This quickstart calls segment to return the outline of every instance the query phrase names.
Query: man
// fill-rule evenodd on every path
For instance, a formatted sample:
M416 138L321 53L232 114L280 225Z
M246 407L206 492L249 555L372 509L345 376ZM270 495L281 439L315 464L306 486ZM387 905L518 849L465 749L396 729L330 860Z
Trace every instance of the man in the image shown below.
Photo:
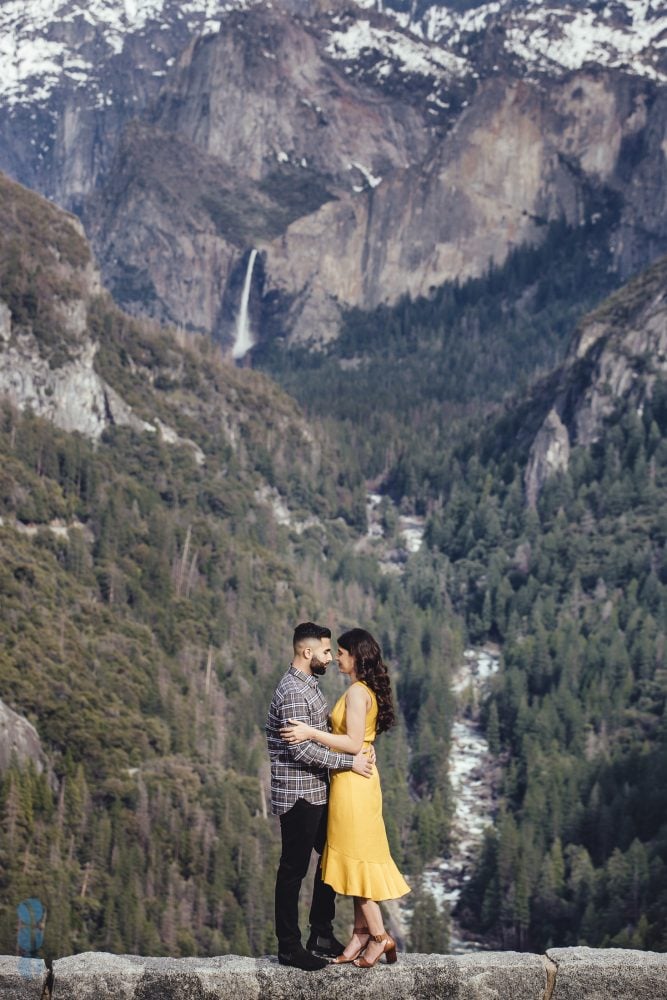
M266 724L267 741L271 763L271 809L280 818L282 849L275 888L275 913L279 963L310 971L320 969L344 950L333 934L335 895L333 889L322 881L320 862L317 867L309 919L311 932L304 950L297 918L300 888L307 871L313 849L321 856L326 838L328 779L328 770L353 770L366 778L372 774L372 760L362 752L356 755L335 753L312 741L289 745L281 739L280 730L290 719L303 721L320 730L328 729L328 709L316 678L323 675L332 659L330 629L306 621L295 628L293 639L294 656L291 666L280 682L273 696Z

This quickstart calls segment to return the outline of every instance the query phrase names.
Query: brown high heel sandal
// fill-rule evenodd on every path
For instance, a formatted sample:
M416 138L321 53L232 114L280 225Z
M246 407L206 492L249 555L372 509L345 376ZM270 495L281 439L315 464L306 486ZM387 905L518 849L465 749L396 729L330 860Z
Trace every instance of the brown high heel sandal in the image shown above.
M333 964L348 964L354 962L361 954L367 945L367 940L355 953L352 957L347 958L342 954L333 959ZM355 927L353 929L353 934L359 935L366 935L369 939L371 936L368 927Z
M363 956L354 960L355 967L364 968L372 968L384 953L386 957L387 964L394 964L397 960L396 942L391 936L386 933L378 935L370 935L371 939L377 942L384 942L384 946L382 950L375 959L374 961L370 962Z

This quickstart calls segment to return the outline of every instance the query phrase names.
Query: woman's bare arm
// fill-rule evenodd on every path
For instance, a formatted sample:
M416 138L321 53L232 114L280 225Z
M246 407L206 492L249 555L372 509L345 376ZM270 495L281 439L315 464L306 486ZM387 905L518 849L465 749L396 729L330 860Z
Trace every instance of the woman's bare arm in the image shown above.
M360 751L364 741L366 716L371 704L370 697L362 684L352 684L346 694L346 734L337 735L316 729L304 723L290 720L290 725L281 730L281 735L287 742L296 743L306 740L312 740L332 750L347 753L356 754Z

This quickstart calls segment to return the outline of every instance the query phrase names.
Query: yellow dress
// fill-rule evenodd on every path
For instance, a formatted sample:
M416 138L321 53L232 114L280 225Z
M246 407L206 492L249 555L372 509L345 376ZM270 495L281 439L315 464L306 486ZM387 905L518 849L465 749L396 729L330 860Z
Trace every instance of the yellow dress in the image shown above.
M375 767L369 779L350 771L336 771L331 775L328 817L327 840L322 857L322 874L324 882L332 886L337 893L367 898L377 901L399 898L411 890L391 857L382 814L382 795L378 771ZM373 703L366 716L364 747L369 746L375 740L378 709L375 693L364 683ZM346 734L346 717L345 694L337 702L331 714L331 725L334 735Z

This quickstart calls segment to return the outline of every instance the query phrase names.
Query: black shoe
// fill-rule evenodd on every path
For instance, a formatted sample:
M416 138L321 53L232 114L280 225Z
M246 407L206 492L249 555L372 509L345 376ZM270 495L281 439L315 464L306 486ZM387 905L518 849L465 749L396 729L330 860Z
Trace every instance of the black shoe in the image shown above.
M307 950L318 957L332 959L337 957L343 953L344 949L344 945L334 937L333 933L322 934L312 930L306 945Z
M278 960L281 965L294 967L306 971L317 971L329 965L327 961L312 954L300 945L287 952L278 951Z

